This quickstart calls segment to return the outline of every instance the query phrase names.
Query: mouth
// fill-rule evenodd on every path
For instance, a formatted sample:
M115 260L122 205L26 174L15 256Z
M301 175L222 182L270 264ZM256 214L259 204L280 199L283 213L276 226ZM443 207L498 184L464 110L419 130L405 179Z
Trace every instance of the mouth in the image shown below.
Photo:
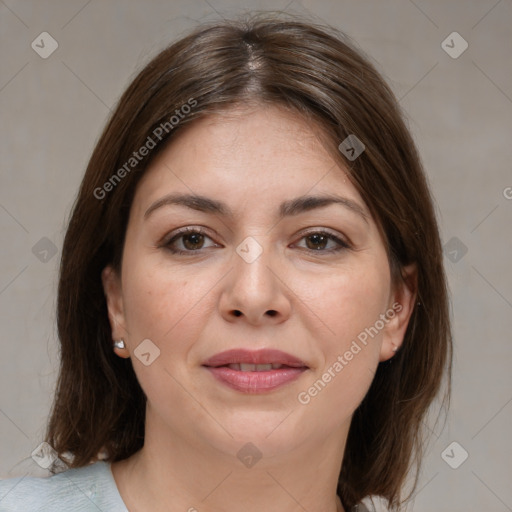
M230 363L230 364L218 366L219 367L225 367L229 368L233 370L245 372L261 372L266 371L277 370L283 368L289 368L294 366L289 366L284 364L278 363L252 364L250 363Z
M206 361L202 364L219 382L242 393L259 394L275 390L299 378L309 367L302 361L294 356L281 351L267 349L255 351L250 351L243 349L236 349L217 354Z

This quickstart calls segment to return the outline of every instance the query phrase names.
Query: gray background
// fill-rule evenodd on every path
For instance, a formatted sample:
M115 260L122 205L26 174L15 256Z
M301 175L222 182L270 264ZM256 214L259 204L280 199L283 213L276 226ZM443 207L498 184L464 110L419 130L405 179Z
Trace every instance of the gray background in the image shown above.
M512 0L450 1L339 1L319 0L245 1L205 0L104 1L94 0L28 1L0 0L1 48L0 107L2 122L0 137L1 150L0 227L1 236L0 301L1 362L0 385L0 477L42 473L30 456L42 437L54 387L58 358L54 313L59 258L66 221L92 148L115 102L138 69L155 53L201 21L235 16L245 10L278 9L307 14L344 30L373 58L400 100L423 158L437 204L452 298L455 350L453 400L444 430L436 426L416 495L409 511L511 511L512 507L510 426L512 413L511 359L512 303L511 243L512 197L512 62ZM60 46L45 60L30 47L44 30L50 33ZM441 44L455 30L470 44L458 58L451 58ZM441 454L454 465L462 460L463 448L470 456L456 469L451 469ZM459 40L447 40L452 52L462 48ZM454 441L460 444L443 451Z

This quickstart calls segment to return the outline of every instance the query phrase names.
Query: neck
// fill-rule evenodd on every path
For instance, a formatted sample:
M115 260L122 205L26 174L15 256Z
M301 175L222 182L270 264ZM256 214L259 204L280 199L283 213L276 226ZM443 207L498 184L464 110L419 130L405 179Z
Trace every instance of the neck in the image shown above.
M189 512L234 512L242 509L247 512L259 512L263 510L286 512L313 510L321 512L344 512L336 491L348 426L344 425L328 438L316 443L312 442L268 458L263 455L253 466L248 458L245 464L237 457L194 439L179 437L170 434L165 426L154 418L147 417L144 447L128 459L112 464L112 469L120 494L130 512L181 510Z

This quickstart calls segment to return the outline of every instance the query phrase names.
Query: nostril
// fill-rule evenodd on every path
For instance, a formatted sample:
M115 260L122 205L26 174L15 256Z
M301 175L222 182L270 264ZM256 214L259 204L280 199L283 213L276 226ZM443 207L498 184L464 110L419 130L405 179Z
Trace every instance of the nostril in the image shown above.
M267 313L268 315L273 317L274 316L278 313L274 310L269 310Z
M238 310L235 310L234 312L235 316L239 317L240 316L243 314Z

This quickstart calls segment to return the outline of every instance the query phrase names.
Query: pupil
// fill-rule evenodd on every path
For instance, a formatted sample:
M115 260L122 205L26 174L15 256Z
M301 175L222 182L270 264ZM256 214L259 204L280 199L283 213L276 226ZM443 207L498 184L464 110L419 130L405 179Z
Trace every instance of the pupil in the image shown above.
M307 244L309 249L316 249L318 250L325 247L325 243L327 239L324 235L320 235L316 234L315 235L311 235L306 239L309 241L313 241L313 244L317 244L319 243L323 245L320 247L316 246L312 247L309 247L309 244Z
M202 245L202 239L203 235L199 233L195 233L191 234L188 234L183 237L183 241L185 246L189 249L197 249L196 245ZM192 240L192 243L187 243L187 240Z

